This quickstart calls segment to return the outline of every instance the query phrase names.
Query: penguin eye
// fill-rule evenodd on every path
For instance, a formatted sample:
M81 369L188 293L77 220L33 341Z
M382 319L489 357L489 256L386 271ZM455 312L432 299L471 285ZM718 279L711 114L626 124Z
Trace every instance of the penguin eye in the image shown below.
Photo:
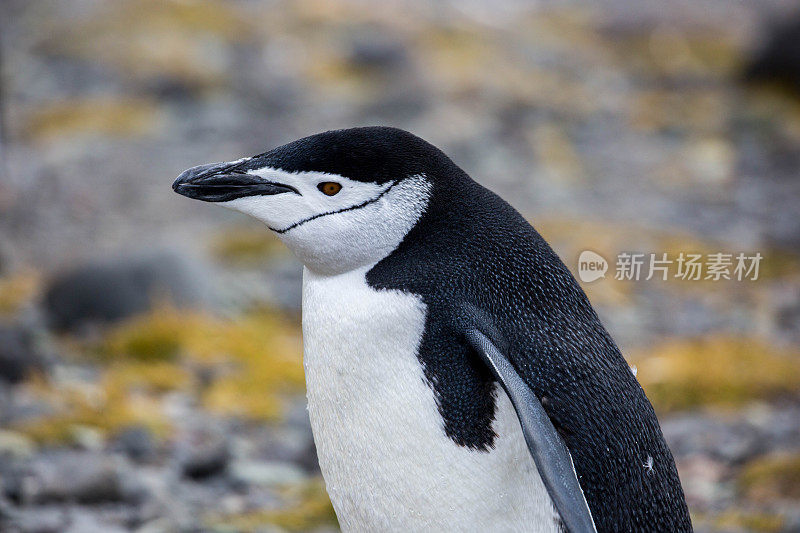
M318 189L324 194L328 196L332 196L338 193L342 188L341 184L334 182L322 182L317 185Z

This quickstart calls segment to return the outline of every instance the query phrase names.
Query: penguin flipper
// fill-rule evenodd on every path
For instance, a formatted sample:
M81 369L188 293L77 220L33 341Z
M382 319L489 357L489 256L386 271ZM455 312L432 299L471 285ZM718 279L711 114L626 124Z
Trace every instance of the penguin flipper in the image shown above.
M479 355L501 384L511 400L520 421L526 443L537 467L546 488L568 532L573 533L595 532L596 530L589 508L578 480L571 457L567 448L538 398L518 374L514 367L489 338L477 329L472 328L465 332L466 341Z

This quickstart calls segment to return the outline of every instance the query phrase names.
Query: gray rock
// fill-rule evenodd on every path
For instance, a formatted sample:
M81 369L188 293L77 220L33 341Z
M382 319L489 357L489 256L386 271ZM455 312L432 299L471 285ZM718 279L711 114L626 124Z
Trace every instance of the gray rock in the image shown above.
M20 501L42 503L67 501L85 504L95 504L107 502L123 502L134 503L142 500L146 495L146 489L139 481L135 473L122 458L106 456L85 452L59 451L39 455L26 469L18 469L15 473L14 483L7 490Z
M0 531L10 530L12 524L13 524L17 514L9 501L0 494Z
M84 450L90 451L99 452L105 447L106 442L102 431L94 427L81 425L76 425L71 428L70 435L76 446Z
M68 519L66 510L61 507L49 505L45 506L28 507L16 515L11 523L10 530L12 531L16 530L22 533L58 533L63 531Z
M38 351L32 332L21 326L6 324L0 324L0 380L12 384L19 383L36 371L43 371L45 362L42 354Z
M246 446L239 446L241 453L237 454L237 459L264 461L271 463L291 463L300 467L308 473L314 473L319 472L319 466L306 405L304 401L297 401L287 407L284 423L277 425L270 424L251 427L245 432L237 435L246 441Z
M348 59L352 65L363 68L386 70L399 68L407 65L409 59L406 47L402 41L394 39L376 31L367 31L359 33L352 39L350 53Z
M12 262L12 250L5 240L2 242L0 242L0 276L8 274L11 270ZM2 146L0 146L0 158L2 155ZM0 192L3 192L2 186L0 186ZM0 166L0 173L4 169Z
M131 459L135 461L145 461L152 457L156 451L156 443L153 434L148 428L141 426L132 426L122 430L117 436L113 444L113 448L123 452Z
M742 462L764 451L764 438L753 425L737 420L728 421L715 417L703 414L688 414L662 421L662 430L671 449L676 456L687 456L698 455L714 458L729 464Z
M115 322L151 309L154 305L165 300L179 306L199 306L207 296L203 286L201 268L197 263L170 251L159 254L88 263L54 277L46 287L43 305L49 324L57 330L79 331L88 326Z
M124 523L125 509L120 508L102 509L60 504L48 504L28 507L22 510L9 525L9 531L24 533L105 533L120 532L129 530Z
M755 405L744 411L743 416L749 424L759 432L761 442L769 453L778 453L797 450L800 442L800 406L791 404L779 407Z
M314 440L312 437L307 443L302 453L296 458L295 462L309 473L319 473L320 469L318 456Z
M29 472L17 461L14 460L7 455L5 456L0 456L0 501L10 501L16 504L21 503L25 495L24 484L28 478Z
M746 78L757 81L778 82L783 84L788 88L800 93L800 16L795 15L787 20L782 18L777 24L773 23L766 28L763 37L764 41L762 45L747 62L744 73Z
M787 344L791 343L800 344L800 288L787 283L783 284L779 284L771 290L768 314L768 322L774 330L775 335L779 338L784 339Z
M290 463L259 461L235 461L230 465L229 470L230 476L235 482L248 485L270 486L297 483L303 481L306 477L305 473L300 468Z
M20 433L9 430L0 429L0 456L10 456L16 458L26 458L32 455L35 450L35 446L31 439Z
M230 446L225 436L220 433L200 431L193 434L179 445L178 452L178 459L181 473L186 477L197 480L208 478L223 473L227 469L231 456Z
M26 509L22 512L17 514L9 524L9 531L18 531L21 533L57 533L63 530L65 519L65 513L63 509L51 506L44 507L35 507Z
M69 514L69 523L68 527L64 529L65 533L126 533L129 529L119 521L123 518L117 513L112 513L109 517L106 512L100 513L93 510L81 507L71 507Z
M315 445L309 428L294 426L265 430L259 438L259 454L262 458L273 461L294 463L309 472L318 472L319 468Z
M226 311L234 312L256 306L269 305L291 312L299 312L301 305L302 267L300 263L291 257L284 256L271 258L268 269L256 270L239 270L219 271L215 276L215 288L214 293L217 298L217 303Z
M162 533L166 531L175 531L177 528L175 522L165 517L161 517L150 521L144 524L140 527L136 529L136 533Z

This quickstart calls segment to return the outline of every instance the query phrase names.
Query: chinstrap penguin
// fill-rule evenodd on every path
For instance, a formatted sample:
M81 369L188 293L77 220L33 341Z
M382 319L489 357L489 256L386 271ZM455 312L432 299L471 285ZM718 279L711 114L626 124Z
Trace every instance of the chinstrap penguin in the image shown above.
M331 131L304 138L251 158L190 168L172 184L176 193L243 211L263 221L303 262L303 336L309 412L323 476L343 531L692 531L678 473L650 403L574 277L533 227L506 202L474 181L440 150L408 132L386 126Z

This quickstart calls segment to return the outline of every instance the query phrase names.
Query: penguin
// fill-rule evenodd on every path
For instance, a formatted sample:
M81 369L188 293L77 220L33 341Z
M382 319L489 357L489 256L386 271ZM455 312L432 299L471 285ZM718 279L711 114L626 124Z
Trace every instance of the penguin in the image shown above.
M391 127L364 127L330 131L306 137L253 157L189 168L176 179L172 188L181 195L238 210L259 219L286 244L303 264L302 323L308 408L322 475L343 531L519 531L550 532L692 531L692 527L676 467L651 404L574 277L537 231L508 203L472 179L440 150L411 133Z

